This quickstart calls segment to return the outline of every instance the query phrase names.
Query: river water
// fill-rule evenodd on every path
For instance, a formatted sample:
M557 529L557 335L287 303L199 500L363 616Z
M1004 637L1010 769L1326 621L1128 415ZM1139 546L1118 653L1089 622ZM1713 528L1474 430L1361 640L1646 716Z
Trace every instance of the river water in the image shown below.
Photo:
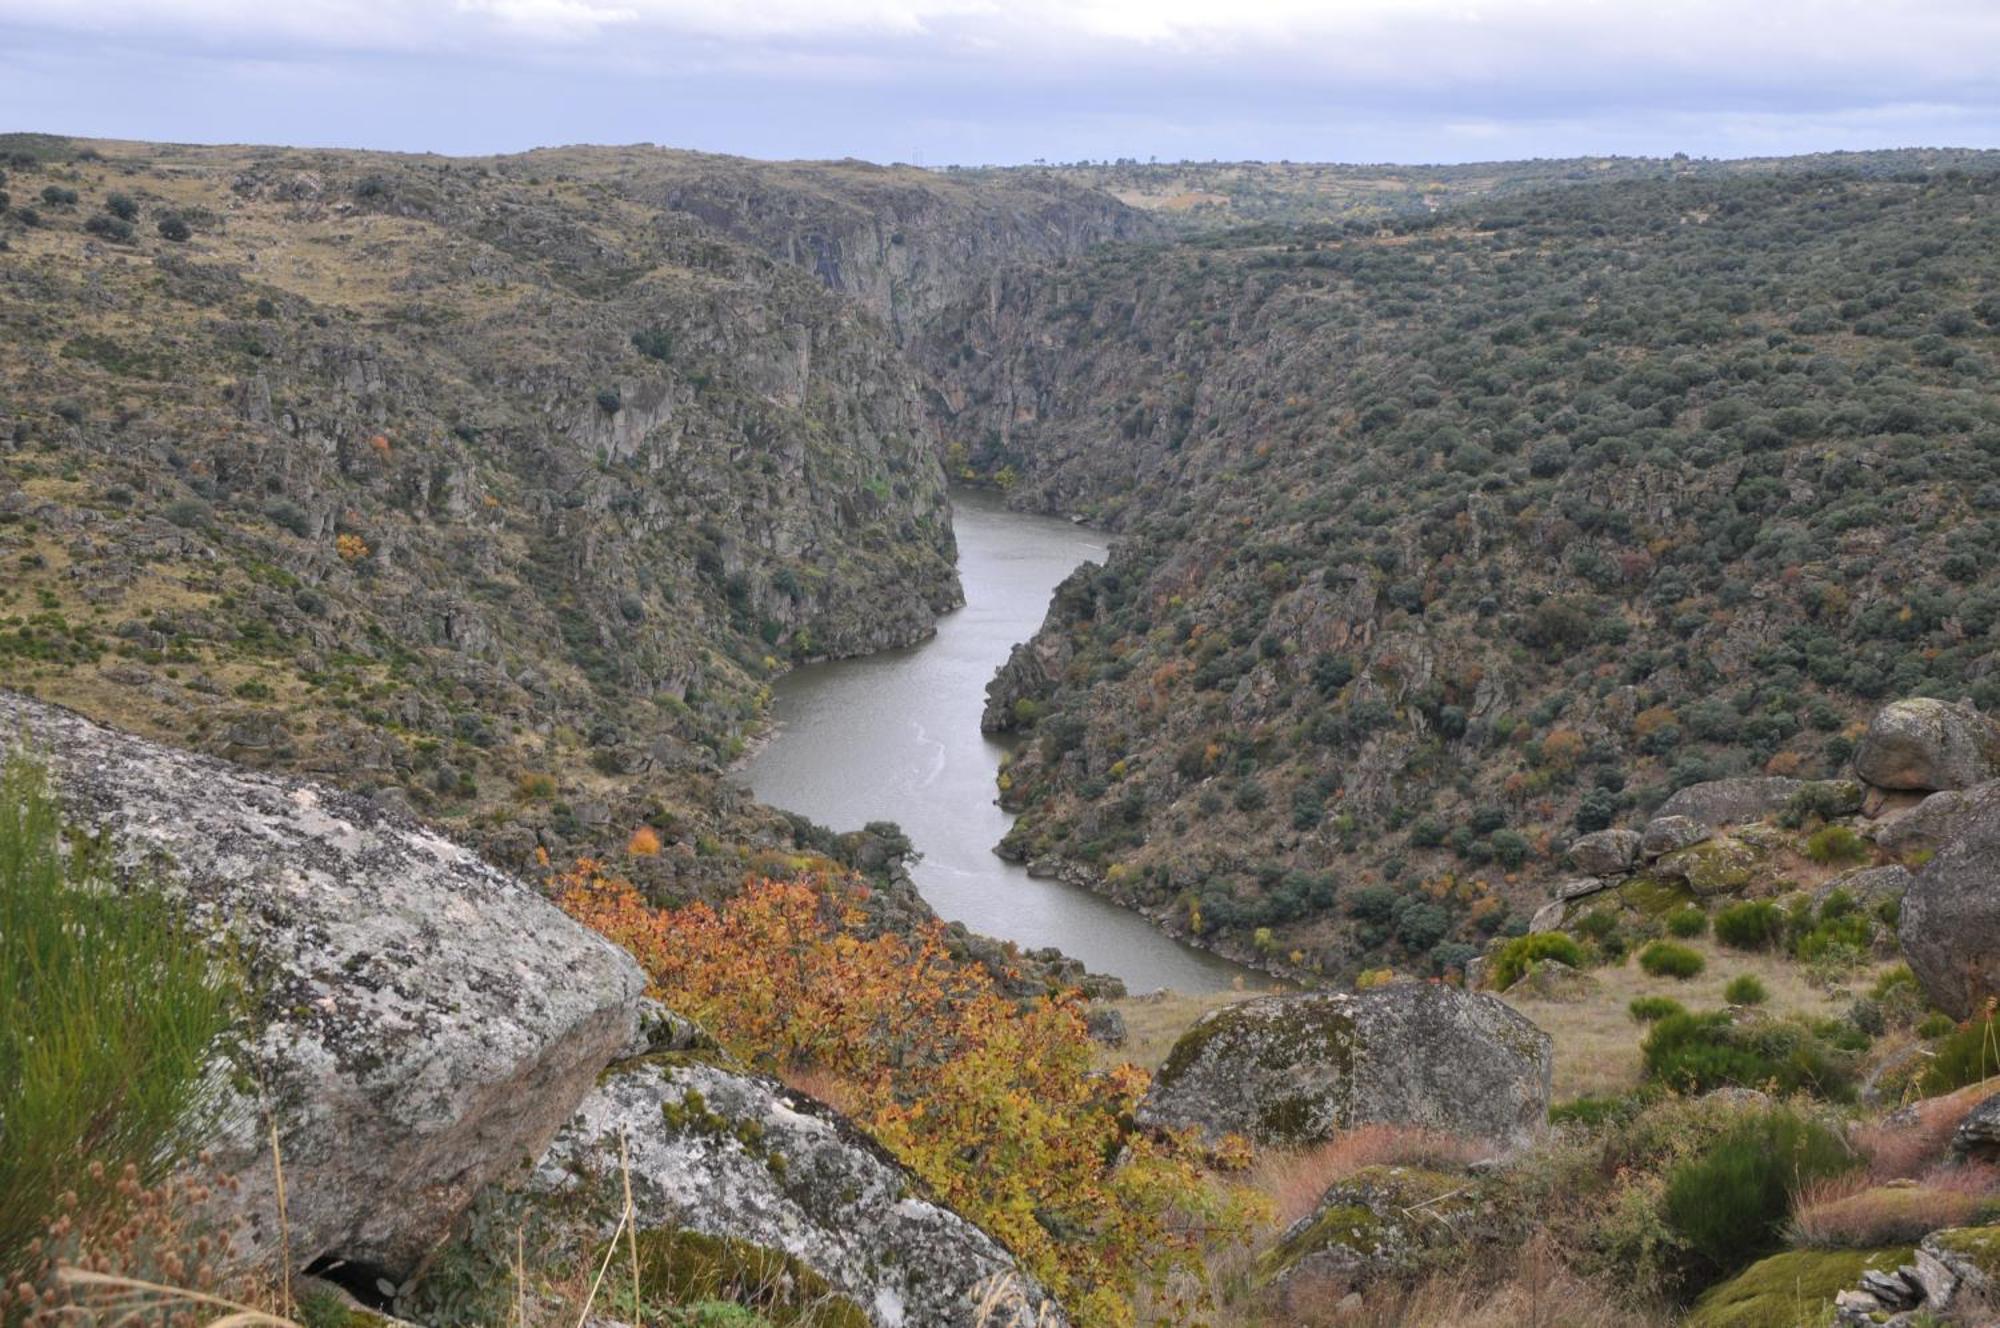
M1223 959L1178 943L1135 914L1077 886L1035 878L991 852L1014 819L997 805L995 779L1004 744L979 731L986 685L1012 648L1039 629L1055 586L1079 564L1105 558L1105 536L1062 520L1009 512L988 494L955 493L955 526L966 606L940 619L936 637L915 647L798 668L775 684L775 733L738 773L759 800L840 830L883 819L898 822L922 855L911 873L924 897L942 917L1028 948L1056 945L1092 970L1118 975L1134 993L1165 987L1191 993L1223 990L1246 971Z

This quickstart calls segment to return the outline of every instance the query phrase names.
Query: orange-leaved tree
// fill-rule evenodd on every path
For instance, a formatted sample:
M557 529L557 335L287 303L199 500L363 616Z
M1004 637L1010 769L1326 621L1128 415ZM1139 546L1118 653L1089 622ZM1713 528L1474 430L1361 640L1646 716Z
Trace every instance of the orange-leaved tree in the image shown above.
M1022 1003L1007 998L984 970L951 957L936 926L905 934L863 935L854 884L832 875L792 881L755 880L723 907L652 908L631 885L586 860L557 880L560 901L571 914L627 947L647 970L660 999L703 1024L732 1052L767 1069L837 1081L844 1106L942 1199L999 1238L1091 1328L1125 1328L1142 1287L1185 1318L1204 1302L1203 1252L1248 1234L1255 1202L1208 1180L1191 1141L1136 1132L1130 1120L1148 1078L1134 1067L1093 1075L1091 1043L1074 993Z

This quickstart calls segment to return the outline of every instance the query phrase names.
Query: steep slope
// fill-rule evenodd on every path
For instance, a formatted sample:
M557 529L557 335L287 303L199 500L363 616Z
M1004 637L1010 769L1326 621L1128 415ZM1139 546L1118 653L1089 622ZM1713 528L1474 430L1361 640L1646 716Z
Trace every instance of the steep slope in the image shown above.
M13 139L0 237L0 539L10 573L0 585L0 682L74 705L98 718L254 763L316 772L473 830L503 861L619 846L641 821L662 831L670 850L640 867L690 888L741 873L724 842L791 844L784 819L746 809L713 778L758 718L767 680L793 660L917 641L958 597L947 495L915 375L880 322L814 277L602 184L517 163Z
M1219 948L1334 973L1386 958L1424 968L1463 960L1465 942L1523 922L1573 835L1653 807L1677 786L1730 772L1833 773L1870 701L1895 692L2000 699L1990 632L2000 617L2000 404L1991 388L2000 306L2000 212L1991 175L1876 182L1846 175L1568 189L1385 227L1247 231L1013 275L923 347L944 378L948 434L966 469L1004 482L1022 506L1086 513L1124 532L1108 565L1071 578L1040 635L1003 670L987 720L1034 734L1002 779L1008 801L1025 811L1008 851L1090 883Z

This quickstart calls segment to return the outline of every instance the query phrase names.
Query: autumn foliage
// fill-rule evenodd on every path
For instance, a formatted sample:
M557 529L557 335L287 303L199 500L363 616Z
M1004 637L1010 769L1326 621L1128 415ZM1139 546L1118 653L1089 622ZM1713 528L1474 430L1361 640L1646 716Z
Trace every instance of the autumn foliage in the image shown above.
M560 902L572 915L627 947L648 971L660 999L704 1024L729 1050L766 1070L839 1086L841 1104L941 1198L1001 1240L1088 1325L1129 1326L1141 1288L1185 1318L1204 1298L1202 1251L1246 1233L1252 1216L1246 1202L1206 1183L1197 1150L1188 1141L1154 1138L1133 1130L1131 1116L1148 1078L1132 1066L1094 1076L1090 1041L1074 994L1022 1004L1005 996L984 970L952 959L935 928L911 935L863 935L854 887L830 875L811 881L755 881L726 906L655 910L629 885L585 861L558 881Z

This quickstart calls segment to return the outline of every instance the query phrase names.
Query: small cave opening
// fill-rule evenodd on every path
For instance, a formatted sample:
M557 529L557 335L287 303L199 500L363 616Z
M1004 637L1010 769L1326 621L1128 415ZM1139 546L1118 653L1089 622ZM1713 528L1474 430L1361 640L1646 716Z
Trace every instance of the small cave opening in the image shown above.
M365 1261L347 1259L338 1255L328 1254L315 1259L303 1269L304 1275L339 1286L367 1309L385 1313L391 1312L401 1284L383 1266Z

